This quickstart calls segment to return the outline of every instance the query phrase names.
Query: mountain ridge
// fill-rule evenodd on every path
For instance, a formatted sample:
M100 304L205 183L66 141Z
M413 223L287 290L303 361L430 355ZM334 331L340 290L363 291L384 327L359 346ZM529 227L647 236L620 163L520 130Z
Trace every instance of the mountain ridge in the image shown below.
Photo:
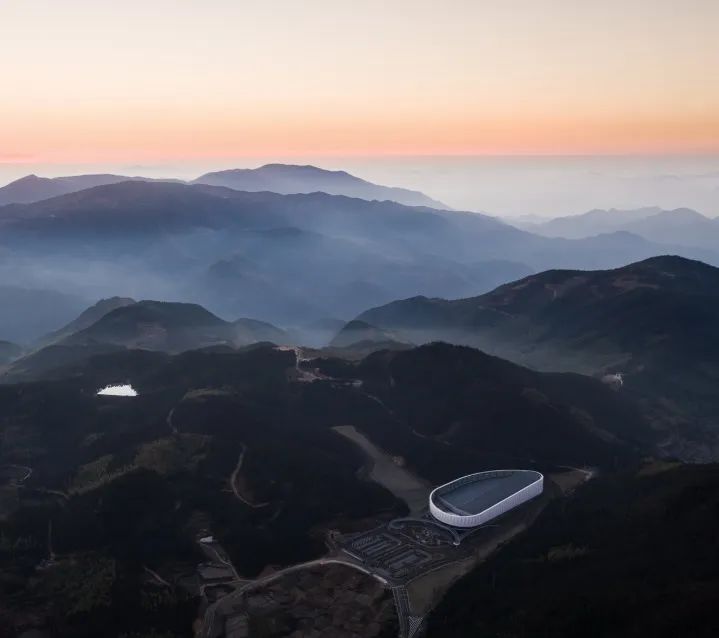
M483 296L449 301L418 296L369 310L356 318L384 330L393 330L416 344L439 340L474 346L507 359L542 370L571 371L598 376L619 374L623 384L621 389L643 402L658 430L666 432L666 448L685 459L704 460L714 458L719 448L719 433L712 416L718 407L713 388L719 373L719 338L714 330L719 320L719 268L676 256L662 256L606 271L551 270L506 284Z
M389 201L374 201L322 193L284 195L266 192L246 192L202 184L132 181L94 187L31 204L13 204L0 208L0 271L14 278L51 283L56 289L81 290L85 298L95 299L110 291L123 291L135 298L172 299L200 304L224 316L249 316L290 329L328 316L353 317L368 307L418 294L460 299L487 292L500 284L526 274L553 268L609 268L669 251L719 264L719 253L697 248L683 250L654 243L625 231L579 240L550 239L514 228L491 216L475 213L406 206ZM49 329L67 322L65 316ZM87 271L88 277L78 278L77 273ZM1 335L16 341L15 334Z
M128 181L162 182L220 186L242 191L255 192L267 191L282 194L295 194L319 192L356 197L370 200L385 199L413 206L428 206L433 208L448 209L446 205L419 192L403 188L378 185L340 170L332 171L309 165L269 164L253 169L229 169L207 173L191 180L181 180L173 178L155 178L109 174L89 174L48 178L30 174L0 187L0 206L15 203L33 203L97 186L108 185Z
M420 192L402 188L382 186L357 177L343 170L327 170L311 165L294 165L273 163L253 169L231 169L207 173L193 180L192 183L224 186L243 191L269 191L284 194L323 192L328 194L343 195L371 200L389 200L412 206L428 206L433 208L448 209L446 205L425 195Z
M708 217L690 208L679 208L667 210L656 207L624 210L614 209L596 209L579 215L555 218L544 222L521 225L523 228L547 237L562 237L570 239L586 238L602 233L622 231L630 232L651 241L662 243L674 243L711 249L719 243L719 223L717 219Z

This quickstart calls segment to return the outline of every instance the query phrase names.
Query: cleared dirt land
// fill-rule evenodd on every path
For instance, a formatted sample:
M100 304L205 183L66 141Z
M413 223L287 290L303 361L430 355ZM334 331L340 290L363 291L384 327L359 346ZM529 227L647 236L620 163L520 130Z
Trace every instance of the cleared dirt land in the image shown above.
M432 487L398 463L396 459L374 444L353 426L349 425L344 425L332 428L339 434L349 439L364 451L373 464L368 477L386 488L396 496L406 502L411 513L415 514L427 507L427 499Z

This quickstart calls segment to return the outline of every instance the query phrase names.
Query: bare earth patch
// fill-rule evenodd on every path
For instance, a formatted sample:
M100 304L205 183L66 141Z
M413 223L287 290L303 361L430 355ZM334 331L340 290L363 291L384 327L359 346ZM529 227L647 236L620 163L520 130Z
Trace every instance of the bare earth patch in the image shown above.
M370 479L385 487L396 496L406 502L411 513L418 513L426 507L431 486L404 467L400 459L388 454L373 443L353 426L349 425L335 426L332 430L349 439L364 451L373 463L370 472Z

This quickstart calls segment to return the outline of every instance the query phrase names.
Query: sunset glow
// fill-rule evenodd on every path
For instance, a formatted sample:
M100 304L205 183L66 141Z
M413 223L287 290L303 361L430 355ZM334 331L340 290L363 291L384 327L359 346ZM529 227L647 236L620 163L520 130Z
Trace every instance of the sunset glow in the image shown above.
M473 0L366 2L360 14L352 1L256 2L170 0L114 3L94 0L10 0L0 4L0 54L3 60L3 86L0 104L0 162L70 162L252 156L426 154L707 153L719 152L719 41L716 37L719 5L715 0L652 0L592 2L561 0L521 0L498 4Z

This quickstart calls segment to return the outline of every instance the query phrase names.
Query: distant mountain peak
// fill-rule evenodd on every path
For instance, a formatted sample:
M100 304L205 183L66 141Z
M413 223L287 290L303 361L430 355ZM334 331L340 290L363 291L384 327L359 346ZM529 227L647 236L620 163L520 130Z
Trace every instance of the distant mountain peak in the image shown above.
M343 170L337 170L325 169L314 165L308 164L301 165L299 164L272 163L268 163L254 170L262 171L267 170L278 170L292 172L290 171L328 174L343 175L351 175Z
M692 209L685 207L668 210L657 207L647 207L630 210L612 209L596 209L580 215L561 217L527 226L531 231L547 237L573 239L589 238L602 234L617 232L629 232L648 241L675 247L696 247L701 249L714 251L719 243L719 223Z
M30 174L0 188L0 206L11 204L29 204L88 189L125 182L177 182L181 180L157 180L141 177L133 177L109 174L91 174L50 178Z
M39 177L34 174L29 174L14 181L0 188L0 206L12 203L31 203L47 197L52 197L66 192L65 187L51 179Z
M533 365L543 365L546 361L578 371L590 370L599 361L626 360L629 355L639 356L665 348L671 353L703 347L709 352L719 345L713 332L719 297L719 269L701 262L675 255L654 256L616 269L587 271L579 270L549 270L499 287L481 296L452 300L429 300L419 297L394 302L362 313L357 319L381 330L395 330L416 342L441 340L478 346ZM694 314L693 331L688 331L677 323L689 307ZM548 347L555 351L552 357L547 358Z
M388 200L411 206L427 206L432 208L447 209L447 206L417 191L401 188L378 185L355 176L343 170L328 170L312 165L301 165L274 163L269 163L254 169L230 169L208 173L197 178L192 183L226 187L236 190L253 192L268 191L283 194L296 194L322 192L332 195L342 195L369 200Z
M109 298L99 300L98 302L84 310L78 317L63 327L41 338L38 342L40 346L45 346L59 341L79 331L87 328L112 311L125 306L131 305L136 303L134 299L130 298L114 296Z

